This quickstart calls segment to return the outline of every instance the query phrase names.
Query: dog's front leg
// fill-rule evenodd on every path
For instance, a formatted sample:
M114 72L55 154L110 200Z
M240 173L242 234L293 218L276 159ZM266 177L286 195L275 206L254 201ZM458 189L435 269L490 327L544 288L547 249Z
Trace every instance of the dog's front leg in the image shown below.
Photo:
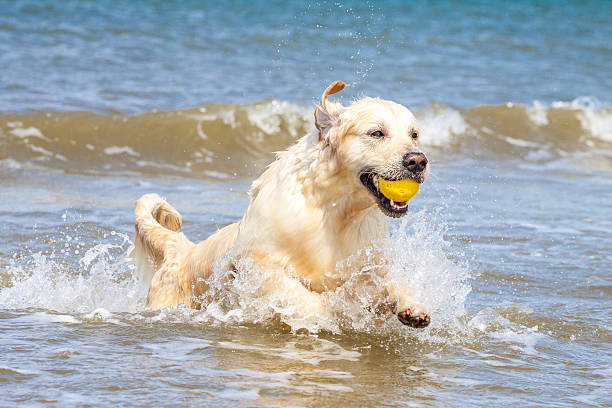
M430 322L430 314L428 309L423 305L412 298L409 293L409 290L402 285L392 280L384 289L383 293L385 301L379 303L386 306L377 308L384 313L391 311L397 316L401 323L416 328L422 328L428 326ZM370 260L371 265L377 266L372 270L375 275L388 281L391 280L389 274L389 263L384 253L380 252L374 252L373 256Z
M413 300L406 289L393 282L388 289L389 298L396 300L394 314L396 314L401 323L416 328L423 328L429 325L430 321L430 314L425 306Z

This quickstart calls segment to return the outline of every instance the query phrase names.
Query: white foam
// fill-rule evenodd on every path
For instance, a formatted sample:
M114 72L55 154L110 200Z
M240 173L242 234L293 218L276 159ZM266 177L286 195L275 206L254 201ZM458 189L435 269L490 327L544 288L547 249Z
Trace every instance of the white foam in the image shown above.
M48 323L57 323L74 324L81 322L71 315L57 314L53 314L45 312L37 312L29 314L20 316L14 319L23 323L39 324Z
M208 108L202 107L200 110L201 114L187 114L186 116L199 121L199 123L214 121L218 119L222 120L223 123L232 127L234 129L237 125L235 117L235 109L225 109L218 112L212 113L206 113Z
M538 354L534 347L537 343L544 335L538 332L538 327L536 326L529 328L521 328L518 332L509 328L498 331L489 332L489 337L511 343L517 343L518 346L512 348L527 354Z
M534 101L533 105L526 107L526 112L528 117L535 125L540 126L544 126L549 123L548 118L548 107L542 104L538 101Z
M281 125L283 121L288 121L287 129L294 138L301 135L297 133L302 124L312 120L312 113L313 109L278 100L272 100L248 106L247 113L249 121L260 129L264 133L269 135L281 132Z
M82 316L85 321L102 321L120 325L125 324L121 322L118 319L114 318L114 314L104 308L101 307L96 309L89 313L86 313Z
M302 347L297 347L297 342L286 342L280 347L273 347L262 345L252 345L230 342L220 342L215 346L233 350L242 350L252 352L260 352L268 356L272 355L284 359L295 360L317 366L321 361L336 361L340 360L347 361L358 361L361 355L360 353L352 350L348 350L333 342L323 339L310 337L311 349L305 349Z
M490 308L486 308L481 310L470 319L467 326L472 329L474 334L480 333L488 337L508 344L511 348L526 354L537 354L535 347L537 344L545 335L539 331L538 326L528 327L510 321L495 310ZM531 313L531 309L522 307L518 305L501 306L501 309L507 309L508 307L514 311L521 311L524 313ZM495 360L489 362L490 365L499 366L506 363L496 360L494 355L488 355Z
M61 315L54 315L51 321L57 323L75 324L80 323L80 321L70 315L65 315L59 314Z
M311 122L313 108L279 100L273 99L247 105L233 105L221 110L212 107L208 109L204 107L199 109L201 113L190 113L185 116L198 121L196 131L200 138L205 140L210 137L204 132L204 123L220 120L226 125L235 128L240 124L237 115L242 116L245 112L250 125L254 126L256 129L251 130L247 136L253 140L259 142L263 141L267 135L275 135L283 131L288 131L293 138L301 136L300 132L304 125Z
M558 109L570 109L578 111L577 116L581 124L582 128L594 137L607 142L612 142L612 108L604 106L599 100L589 97L580 97L568 102L553 102L552 107Z
M0 167L2 170L9 171L15 171L20 170L23 166L22 164L11 158L8 158L0 160Z
M47 141L50 141L50 139L43 135L43 133L38 129L34 127L29 127L25 128L19 127L15 127L8 132L22 139L34 137ZM11 124L9 122L9 127ZM22 125L19 123L20 127Z
M131 148L128 146L110 146L104 149L104 153L108 155L113 155L128 154L129 156L136 157L140 157L140 154L136 152Z
M445 105L434 104L416 114L421 130L421 143L425 146L442 146L448 144L454 136L465 134L470 128L469 126L459 111Z
M66 313L84 313L86 318L110 318L106 312L134 312L144 309L144 296L147 292L133 272L134 268L130 260L126 258L129 243L122 244L99 244L89 249L81 260L81 268L67 268L56 256L63 257L64 253L59 255L35 253L25 257L11 260L7 269L12 277L10 286L0 288L0 307L7 309L41 308ZM122 251L124 255L112 260L111 249L115 252ZM127 237L120 234L114 235L126 241Z
M51 152L39 146L32 145L28 145L27 144L28 148L37 153L39 153L45 156L52 157L55 155Z
M521 147L532 147L539 148L540 144L521 139L518 139L507 136L505 136L504 139L505 140L509 143L516 146Z

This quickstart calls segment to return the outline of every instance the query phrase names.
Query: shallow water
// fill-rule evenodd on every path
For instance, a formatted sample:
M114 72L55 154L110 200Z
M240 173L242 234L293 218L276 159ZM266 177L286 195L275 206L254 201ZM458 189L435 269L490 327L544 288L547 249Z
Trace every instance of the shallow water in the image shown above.
M535 171L517 162L441 161L431 154L436 169L414 202L412 213L395 231L410 267L404 273L434 309L432 327L419 332L403 327L393 317L381 326L344 298L335 301L348 306L332 322L337 331L314 334L293 334L288 326L269 320L272 310L241 314L261 300L237 289L227 296L239 297L245 306L199 313L184 309L152 313L143 307L145 292L125 255L130 246L133 198L153 188L178 204L185 218L185 233L198 240L222 225L238 219L247 204L247 181L202 181L197 179L133 174L107 177L69 174L57 170L15 169L1 182L5 197L1 234L3 238L1 311L3 399L8 403L57 401L61 404L89 403L94 405L172 403L189 405L204 401L223 404L305 405L358 403L362 405L452 404L531 400L540 405L606 404L610 384L610 250L609 233L612 223L608 209L596 205L612 198L608 173L583 169L564 162ZM510 191L512 186L527 184L524 191Z
M4 6L0 18L0 78L0 402L2 406L140 406L163 405L276 406L612 406L612 236L612 109L609 105L611 82L604 63L610 59L610 14L607 2L568 2L561 6L521 2L503 8L494 3L467 5L455 3L352 6L337 3L277 4L271 14L260 1L234 6L233 12L200 3L13 3ZM247 206L250 183L273 158L272 152L287 147L312 127L312 101L331 79L350 81L343 102L365 93L382 95L410 105L422 126L422 145L433 166L403 221L392 221L393 246L388 249L395 279L406 281L418 298L432 307L432 325L422 331L405 328L395 318L379 321L360 305L363 293L352 283L324 297L336 312L324 320L299 321L293 317L290 297L262 295L246 274L240 275L211 308L202 312L184 308L153 312L144 307L146 292L130 259L133 204L142 193L158 192L183 214L185 234L195 241L240 218Z

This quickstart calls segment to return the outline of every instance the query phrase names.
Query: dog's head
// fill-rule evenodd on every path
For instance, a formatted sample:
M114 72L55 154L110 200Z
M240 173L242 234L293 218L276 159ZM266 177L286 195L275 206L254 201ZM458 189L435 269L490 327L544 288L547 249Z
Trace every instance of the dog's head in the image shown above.
M371 196L385 215L393 217L401 217L407 212L408 202L394 202L382 194L378 186L379 177L388 180L412 179L421 184L425 179L429 170L428 160L419 147L419 129L414 115L403 105L378 98L363 98L354 102L350 106L344 107L339 102L327 100L327 96L341 91L345 86L344 82L336 81L329 86L322 95L321 101L315 110L315 125L319 132L319 142L330 146L342 167L354 174L354 181L361 184L364 193Z

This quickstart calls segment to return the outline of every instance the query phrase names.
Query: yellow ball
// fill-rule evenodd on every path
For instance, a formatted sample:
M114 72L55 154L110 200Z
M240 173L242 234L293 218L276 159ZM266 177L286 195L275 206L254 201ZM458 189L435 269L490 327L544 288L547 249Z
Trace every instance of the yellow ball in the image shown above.
M404 202L410 200L417 192L419 188L419 183L411 179L406 179L394 181L379 178L378 182L380 191L385 197L395 202Z

